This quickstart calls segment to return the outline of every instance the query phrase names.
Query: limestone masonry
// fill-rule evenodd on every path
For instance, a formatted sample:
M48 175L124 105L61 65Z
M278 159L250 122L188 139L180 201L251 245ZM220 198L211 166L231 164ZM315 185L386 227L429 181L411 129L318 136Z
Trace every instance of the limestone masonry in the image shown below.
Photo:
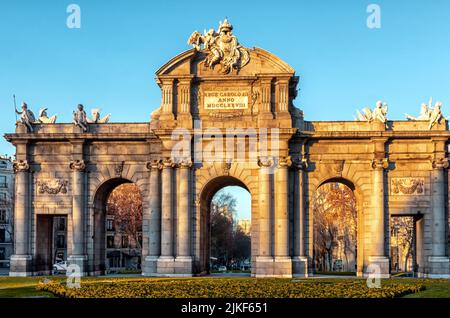
M239 185L251 193L252 277L280 277L307 276L312 274L314 216L311 201L316 189L325 182L340 181L354 190L358 208L358 233L357 274L366 275L370 264L377 266L384 277L389 276L389 216L415 216L418 274L424 277L450 277L450 266L448 254L447 145L450 135L445 118L430 126L428 120L395 121L381 120L385 114L381 104L375 120L318 122L305 121L302 112L293 105L300 80L290 66L272 54L260 48L245 48L239 44L228 21L224 21L217 32L213 30L204 35L194 32L189 41L195 47L172 58L156 72L156 81L162 91L161 107L151 114L151 121L144 123L86 123L87 130L72 123L33 123L33 132L24 124L18 122L16 132L4 136L16 146L15 233L15 251L11 259L10 276L48 274L52 267L48 242L49 217L67 216L67 251L69 262L80 266L84 275L98 275L105 271L105 225L107 195L118 185L132 181L139 187L143 198L143 276L188 275L207 273L209 264L209 210L212 196L224 186ZM264 152L253 147L250 141L231 143L232 155L216 147L216 153L206 151L214 145L216 136L228 134L231 128L237 138L252 134L258 145L265 144ZM180 131L189 137L182 160L172 154L180 142L172 136ZM195 158L200 148L203 156L201 161ZM214 137L204 132L214 128Z

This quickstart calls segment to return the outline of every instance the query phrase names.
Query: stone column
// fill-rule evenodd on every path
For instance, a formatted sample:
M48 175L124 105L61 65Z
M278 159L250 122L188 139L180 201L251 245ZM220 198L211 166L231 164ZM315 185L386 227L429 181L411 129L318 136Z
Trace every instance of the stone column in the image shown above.
M259 239L258 254L256 258L256 277L273 276L273 271L274 259L272 254L271 245L272 228L271 219L271 176L274 163L274 159L267 157L262 157L258 159L258 165L260 166L259 175L259 220Z
M292 261L289 252L289 207L288 184L288 169L292 163L290 157L280 157L278 161L278 165L275 176L276 181L275 182L275 248L274 255L275 253L274 275L282 277L292 277Z
M14 240L15 250L10 259L10 276L26 276L31 275L31 264L32 258L29 249L30 240L29 227L29 221L31 217L29 209L29 165L27 160L18 160L13 163L14 172L16 173L15 182L15 195L14 230Z
M85 215L85 188L84 173L86 166L84 160L79 159L71 161L69 166L72 171L73 169L72 184L72 253L68 258L69 263L78 265L83 276L85 273L85 263L87 259L85 252L85 244L84 240L85 226L84 213Z
M371 219L372 227L372 243L371 254L369 257L369 261L372 266L377 266L377 272L379 266L380 273L382 278L386 278L389 277L389 260L385 252L385 216L384 193L384 169L388 168L388 160L384 158L385 159L374 159L372 162L372 169L373 167L372 178L373 187L372 196L372 215Z
M173 238L173 182L172 177L173 169L175 165L172 159L165 159L162 163L162 180L161 189L162 189L161 198L161 254L158 259L157 270L159 274L174 274L174 261Z
M143 275L153 276L157 271L157 261L161 253L161 216L160 193L160 176L161 164L160 160L154 160L151 162L147 163L147 167L150 171L149 196L149 209L148 232L148 254L145 258L145 261Z
M174 115L173 102L173 79L169 79L161 83L162 96L161 107L160 121L166 121L166 120L170 121L175 119Z
M181 161L179 164L178 175L178 189L177 226L177 255L175 259L175 274L179 274L188 276L192 276L192 265L191 244L190 235L191 237L190 216L190 190L189 192L190 184L190 169L192 166L192 162L189 158Z
M305 216L304 175L304 171L307 167L307 159L298 159L295 163L296 172L294 206L294 245L293 268L293 275L300 277L308 277L308 259L305 253L304 239L305 233Z
M192 118L190 110L191 100L191 78L186 79L180 79L178 85L178 104L177 119L178 127L192 128Z
M447 255L447 244L446 227L447 227L445 193L447 190L445 180L445 171L449 166L449 162L448 158L440 158L433 161L432 180L431 184L432 192L432 225L431 229L432 235L432 254L429 258L429 278L450 278L450 263L449 258Z

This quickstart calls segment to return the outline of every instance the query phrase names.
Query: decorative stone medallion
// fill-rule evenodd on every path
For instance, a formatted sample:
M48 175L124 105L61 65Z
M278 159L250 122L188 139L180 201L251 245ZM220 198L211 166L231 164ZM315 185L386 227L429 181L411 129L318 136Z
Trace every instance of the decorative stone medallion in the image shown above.
M424 178L391 178L391 195L425 195L424 186Z
M60 193L62 194L66 194L67 192L68 181L67 180L55 179L51 179L47 180L39 180L36 182L37 190L39 194L48 194L55 195Z

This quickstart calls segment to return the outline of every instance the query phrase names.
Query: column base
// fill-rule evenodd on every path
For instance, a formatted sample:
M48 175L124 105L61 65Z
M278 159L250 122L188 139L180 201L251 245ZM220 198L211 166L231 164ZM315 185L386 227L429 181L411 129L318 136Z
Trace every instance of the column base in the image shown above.
M11 255L10 260L10 267L9 276L14 277L22 277L31 276L33 275L32 264L32 256L30 255Z
M273 272L274 264L274 258L269 256L257 256L255 260L255 270L252 274L252 277L260 278L269 277L274 277L274 270Z
M193 264L192 257L188 256L180 257L175 258L171 256L160 256L157 260L156 265L157 269L156 274L151 276L166 276L170 277L174 276L189 277L193 276L192 272Z
M294 256L292 259L292 271L293 277L307 277L309 276L308 269L308 257L306 256Z
M429 264L429 272L423 275L427 278L443 278L447 279L450 278L450 259L449 257L441 256L430 256L428 260Z
M174 267L174 274L179 275L188 276L192 276L193 262L193 260L191 256L179 256L175 258Z
M142 265L142 275L145 276L156 276L157 274L157 262L159 257L157 256L146 256Z
M282 278L292 278L292 260L290 256L284 257L277 257L259 256L255 258L256 269L254 273L252 273L252 277L261 278L275 277Z
M170 256L160 256L157 260L157 273L159 276L164 275L173 275L174 273L174 257Z
M364 273L364 277L369 277L369 275L373 275L376 273L380 274L379 278L390 278L389 258L388 258L384 256L369 256L369 266L373 266L372 267L376 266L377 268L376 272L374 274L373 270L373 268L371 272L367 272L367 267L365 272Z
M281 256L283 257L276 256L274 259L274 273L275 277L292 278L292 258L288 256Z
M78 266L79 268L79 272L81 276L87 276L87 274L88 274L86 270L87 266L87 256L85 255L70 255L67 259L69 266L74 265Z

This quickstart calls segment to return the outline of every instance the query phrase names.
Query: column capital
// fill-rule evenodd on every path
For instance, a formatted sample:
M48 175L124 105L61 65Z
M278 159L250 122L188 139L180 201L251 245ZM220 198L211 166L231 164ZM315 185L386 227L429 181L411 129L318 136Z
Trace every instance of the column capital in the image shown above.
M387 158L384 158L380 159L373 159L371 163L371 167L374 169L379 170L387 169L389 166L389 161Z
M292 164L292 160L290 156L281 156L283 157L279 157L278 162L278 168L289 168Z
M29 171L30 167L27 160L15 160L13 163L13 169L15 173L20 172L25 172Z
M85 161L81 159L82 160L72 160L69 165L70 169L76 171L81 172L85 170L86 166L86 165Z
M171 158L165 158L167 159L163 159L161 165L162 165L162 169L170 168L174 168L176 165L173 159Z
M262 168L269 168L273 166L275 162L274 161L273 157L269 157L265 156L267 157L259 157L258 160L258 166Z
M449 158L437 158L432 161L432 165L433 169L439 170L441 169L445 169L449 168Z
M158 170L162 169L161 159L155 159L146 163L146 166L148 170Z
M191 159L190 158L186 158L184 159L183 159L179 161L178 162L178 167L181 169L186 169L191 168L193 164Z
M307 158L296 158L298 159L294 159L292 165L293 163L294 168L298 170L305 170L307 169L309 165L308 160Z

